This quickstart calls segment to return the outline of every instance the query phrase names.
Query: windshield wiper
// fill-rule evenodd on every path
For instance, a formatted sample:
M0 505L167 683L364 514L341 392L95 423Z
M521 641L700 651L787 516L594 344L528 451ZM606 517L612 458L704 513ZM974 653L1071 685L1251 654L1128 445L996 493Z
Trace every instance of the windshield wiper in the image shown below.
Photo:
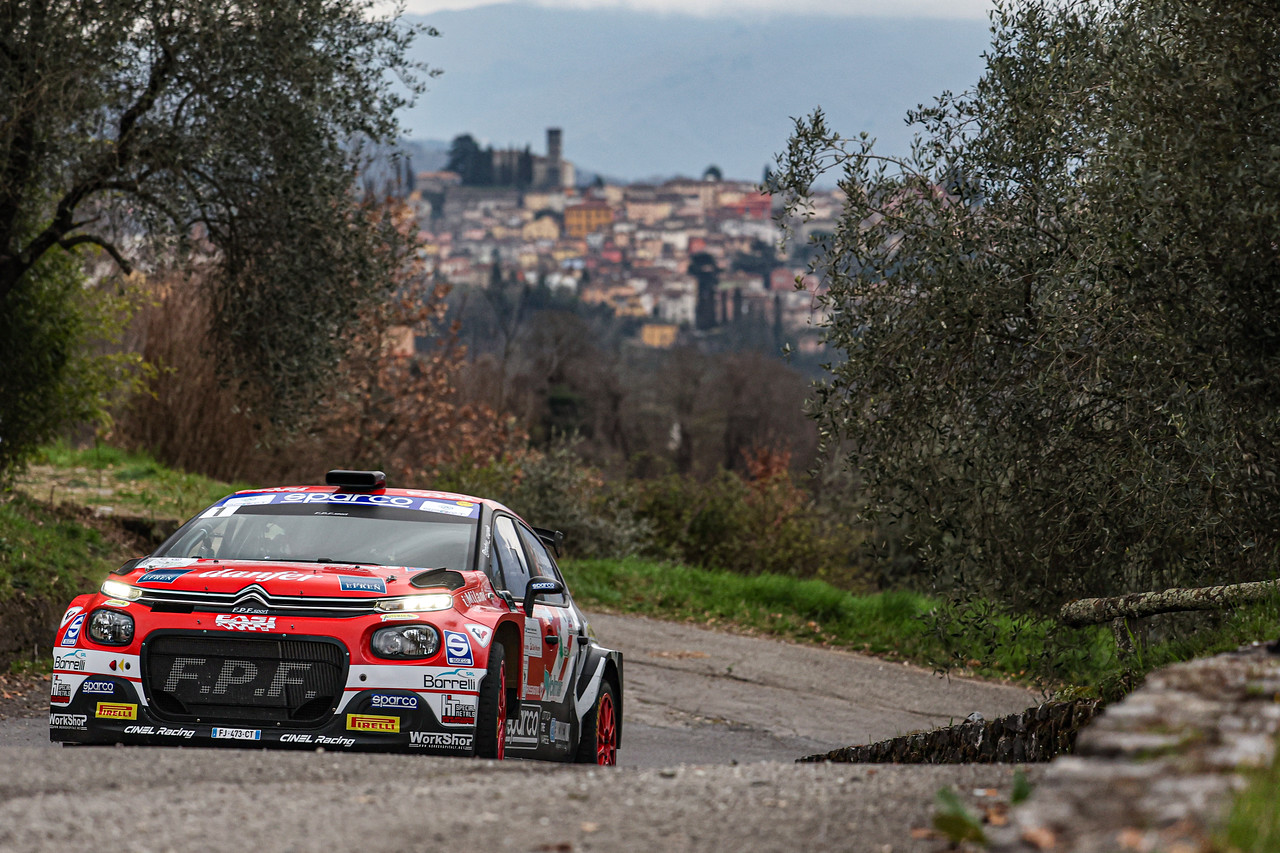
M315 558L294 560L297 562L308 562L332 564L343 564L382 567L383 564L374 562L351 560L337 560L327 557L319 557Z

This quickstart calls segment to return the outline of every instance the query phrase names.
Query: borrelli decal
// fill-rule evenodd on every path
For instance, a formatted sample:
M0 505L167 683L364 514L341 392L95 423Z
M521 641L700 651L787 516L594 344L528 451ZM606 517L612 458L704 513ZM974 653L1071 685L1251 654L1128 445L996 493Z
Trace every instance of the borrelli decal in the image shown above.
M351 693L375 690L416 692L427 691L454 692L475 692L484 673L482 669L432 666L354 665L349 668L346 690Z
M365 714L346 714L346 726L347 730L386 733L400 733L400 718L396 716L385 716Z
M215 625L219 628L240 631L271 631L275 629L276 618L258 615L232 614L218 614L215 619Z

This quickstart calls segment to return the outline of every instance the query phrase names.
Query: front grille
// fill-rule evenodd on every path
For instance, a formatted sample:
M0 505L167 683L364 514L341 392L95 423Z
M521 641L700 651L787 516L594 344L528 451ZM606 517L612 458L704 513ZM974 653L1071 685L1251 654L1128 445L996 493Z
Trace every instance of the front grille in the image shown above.
M183 635L163 635L150 637L143 645L142 658L145 686L155 715L176 721L233 721L266 725L281 723L303 726L324 722L336 706L346 681L347 653L338 641L324 639L215 637Z

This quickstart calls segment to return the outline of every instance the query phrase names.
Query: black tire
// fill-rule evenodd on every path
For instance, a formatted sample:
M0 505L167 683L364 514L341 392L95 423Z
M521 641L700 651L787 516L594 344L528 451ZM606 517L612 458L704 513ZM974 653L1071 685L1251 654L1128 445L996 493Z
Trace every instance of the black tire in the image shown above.
M500 642L494 641L490 648L486 674L480 688L478 702L474 745L477 757L501 760L505 757L506 729L509 696L506 683L505 648Z
M615 688L609 680L603 680L595 702L582 722L580 736L574 758L574 762L609 766L616 765L618 742L618 705Z

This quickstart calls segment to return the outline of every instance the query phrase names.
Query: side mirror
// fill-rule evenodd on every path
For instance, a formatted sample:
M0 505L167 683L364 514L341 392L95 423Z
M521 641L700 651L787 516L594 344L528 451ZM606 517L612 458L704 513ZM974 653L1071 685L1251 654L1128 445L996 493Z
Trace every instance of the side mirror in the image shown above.
M539 596L563 594L565 590L564 586L559 580L543 577L536 577L530 579L526 587L523 606L526 616L532 616L535 600Z

